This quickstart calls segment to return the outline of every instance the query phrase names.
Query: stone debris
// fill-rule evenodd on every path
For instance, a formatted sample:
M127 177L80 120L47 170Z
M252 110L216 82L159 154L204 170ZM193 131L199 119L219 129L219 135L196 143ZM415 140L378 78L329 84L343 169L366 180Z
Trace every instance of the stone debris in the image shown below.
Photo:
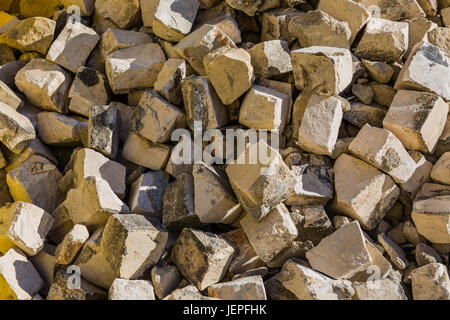
M208 287L208 296L221 299L222 300L266 300L266 294L264 285L263 280L260 276L254 276L252 277L247 277L227 282L215 284Z
M449 260L450 246L450 0L0 0L0 299L43 300L421 300L450 300Z

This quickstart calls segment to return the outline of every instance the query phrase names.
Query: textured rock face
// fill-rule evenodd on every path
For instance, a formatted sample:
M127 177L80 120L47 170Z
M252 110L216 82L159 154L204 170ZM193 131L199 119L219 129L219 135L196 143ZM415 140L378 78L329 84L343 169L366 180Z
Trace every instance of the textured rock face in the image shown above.
M0 0L0 300L407 300L449 300L450 206L450 0Z

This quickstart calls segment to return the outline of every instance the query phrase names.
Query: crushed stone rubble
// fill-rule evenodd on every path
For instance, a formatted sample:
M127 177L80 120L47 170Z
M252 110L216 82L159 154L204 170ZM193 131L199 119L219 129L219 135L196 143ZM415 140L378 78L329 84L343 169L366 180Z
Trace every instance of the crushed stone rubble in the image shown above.
M87 0L15 1L0 1L0 300L439 300L450 300L450 0Z

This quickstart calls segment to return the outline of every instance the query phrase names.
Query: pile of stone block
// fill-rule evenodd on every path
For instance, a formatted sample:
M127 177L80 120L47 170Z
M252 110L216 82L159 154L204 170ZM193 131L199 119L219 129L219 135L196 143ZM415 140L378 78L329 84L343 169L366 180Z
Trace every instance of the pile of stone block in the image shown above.
M0 1L0 300L267 300L450 300L450 2L446 0L56 0ZM271 155L249 162L248 158L268 151Z

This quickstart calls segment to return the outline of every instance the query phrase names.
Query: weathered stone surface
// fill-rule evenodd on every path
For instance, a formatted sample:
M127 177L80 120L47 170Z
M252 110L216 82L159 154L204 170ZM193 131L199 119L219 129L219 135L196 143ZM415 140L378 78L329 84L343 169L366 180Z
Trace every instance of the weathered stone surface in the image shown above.
M108 296L109 300L155 300L154 289L150 281L142 280L130 280L116 278L109 290Z
M406 269L408 267L409 263L404 252L402 248L400 247L393 241L390 238L383 234L379 234L378 236L378 240L380 243L384 248L392 261L396 267L402 270Z
M346 121L359 128L361 128L368 124L375 127L382 127L383 121L386 115L387 111L384 107L377 105L368 105L357 103L350 103L350 110L344 112L343 117Z
M21 98L17 96L15 92L10 89L3 81L0 81L0 100L3 104L7 105L13 109L16 110L24 105L24 104Z
M132 120L137 133L154 143L163 143L168 141L171 137L173 131L177 128L182 127L182 124L185 123L185 117L182 110L170 103L154 92L147 89L140 100L136 109Z
M182 39L174 48L178 55L187 60L196 72L198 74L202 76L206 76L206 71L203 63L204 57L214 50L222 47L235 48L237 47L230 38L215 26L207 24L205 24Z
M46 144L54 146L64 146L68 147L79 146L83 143L87 143L87 133L88 123L85 121L81 121L56 112L40 112L37 117L38 136Z
M285 202L288 205L326 204L330 200L333 198L334 182L334 175L330 159L324 156L309 154L302 154L294 152L284 159L285 163L295 176L296 180L294 191Z
M282 40L272 40L259 43L252 47L248 52L251 56L251 63L254 69L255 76L259 78L272 78L272 77L288 73L292 71L292 67L289 47L287 42Z
M433 168L431 172L431 178L435 183L450 185L450 152L445 152L440 158L433 167Z
M198 0L186 0L181 2L177 0L169 0L167 1L155 1L154 17L151 25L153 30L154 34L163 39L174 42L178 42L186 35L190 32L197 14L200 4ZM143 11L143 16L148 12Z
M379 60L389 62L394 62L400 60L408 48L409 25L404 22L396 22L379 18L372 18L367 24L364 34L355 51L357 57L376 61Z
M228 266L231 261L234 251L233 247L225 240L217 235L192 229L185 228L181 233L172 251L171 258L180 271L183 276L194 284L199 290L203 290L212 285L219 282L223 277Z
M356 98L364 104L371 104L373 100L374 94L374 93L373 89L367 86L362 85L358 84L354 84L352 87L352 92L356 97Z
M428 39L429 42L434 45L438 47L448 56L450 56L450 39L449 41L450 33L448 29L449 28L440 27L436 27L428 32L425 39Z
M181 82L187 77L189 70L189 66L184 59L168 59L164 65L162 69L158 75L157 80L154 85L155 91L164 97L168 101L173 104L178 105L182 102L182 97Z
M448 100L450 99L450 77L441 77L449 73L450 63L450 58L446 55L442 49L426 41L423 41L414 47L398 76L394 88L397 90L411 90L424 91L434 93Z
M61 113L67 113L68 100L67 99L72 82L70 74L66 71L56 64L40 58L36 58L31 61L23 68L18 72L15 78L15 83L18 89L23 92L29 101L34 105L44 110L55 111Z
M88 147L93 149L111 158L115 158L118 152L120 135L120 114L117 108L113 106L104 106L95 106L91 107L89 117L88 140Z
M216 50L207 55L204 59L204 66L208 77L221 100L226 105L231 104L247 91L251 86L255 79L253 66L251 64L251 56L246 50L233 48L224 47Z
M217 94L208 78L200 76L200 77L192 75L181 82L181 86L188 124L191 129L194 129L195 122L201 123L203 129L215 129L220 128L227 124L228 120L228 112L226 107L222 102Z
M410 19L420 17L425 17L425 13L419 4L417 0L395 0L391 1L381 0L359 0L368 10L372 6L378 7L381 10L376 10L377 14L382 18L394 21L398 21L404 19Z
M109 19L122 29L129 29L134 26L140 21L141 17L140 5L140 1L136 0L99 0L95 2L95 9L96 13L106 19Z
M218 223L231 224L238 218L242 211L243 210L236 210L237 202L228 181L225 173L219 169L200 161L199 163L194 164L192 173L194 186L194 199L195 213L199 218L202 223Z
M7 178L7 183L11 194L14 200L32 203L43 209L47 212L51 212L58 206L61 201L61 193L58 186L58 182L62 177L62 175L56 166L47 159L40 156L32 156L15 169L8 173Z
M56 263L63 265L69 265L76 257L82 248L84 244L89 238L89 232L85 225L80 224L76 224L73 228L64 238L59 244L56 248L55 253L55 257Z
M369 281L374 281L384 279L388 276L393 269L391 263L383 256L383 252L376 245L369 241L368 241L366 236L365 245L369 253L372 260L372 264L365 270L358 273L350 279L352 280L350 281L366 283ZM369 283L369 287L362 286L363 290L369 289L373 289Z
M76 189L72 189L68 192L67 197L63 204L67 209L70 217L74 224L77 224L81 223L88 227L89 230L95 230L105 225L109 218L111 216L118 213L129 213L129 209L114 193L107 182L107 181L95 176L88 176L82 181Z
M299 130L298 139L298 143L301 148L307 151L323 155L332 155L337 141L340 126L343 116L343 104L342 100L336 97L327 97L314 95L310 98L305 110L303 116ZM316 124L320 121L320 126Z
M352 34L348 23L344 21L340 21L334 18L322 10L314 10L312 11L308 11L306 14L292 18L289 22L289 31L296 36L302 47L319 46L324 46L341 48L345 48L349 49L350 44L349 42Z
M45 239L53 223L53 218L46 212L33 204L19 201L14 203L8 204L1 208L0 209L0 219L1 223L0 234L0 246L2 249L3 253L6 253L6 248L11 248L15 245L30 256L36 255L44 246Z
M408 49L406 53L405 52L405 57L409 57L410 54L415 45L420 42L425 38L427 33L437 27L437 24L428 19L423 17L419 17L404 21L409 24L409 34Z
M295 240L306 243L310 242L314 245L319 244L321 240L335 231L328 217L327 213L322 205L306 205L302 206L295 206L291 207L290 215L298 231L298 236Z
M91 107L98 105L106 105L109 101L109 96L107 86L107 78L101 73L93 68L80 67L77 72L69 92L68 96L70 99L69 110L85 117L89 117L89 111Z
M178 175L175 182L172 182L166 189L163 196L163 214L162 219L163 223L169 230L180 231L184 228L189 227L201 227L202 225L198 217L195 213L194 184L193 176L189 173Z
M172 265L159 266L157 265L152 268L151 274L151 278L156 296L160 299L162 299L168 295L176 289L177 289L179 283L181 279L181 276L176 266Z
M295 177L283 161L279 153L270 147L262 139L255 143L250 143L241 153L236 160L228 165L226 171L232 187L243 209L257 219L262 219L270 212L272 208L289 197L293 190L295 182ZM263 158L256 156L256 149L265 152L267 157ZM257 163L253 163L251 157L261 159L254 159Z
M410 156L398 138L388 130L372 127L366 124L359 132L355 139L353 140L348 149L350 153L376 167L392 177L397 183L405 183L410 179L414 172L416 164Z
M450 187L442 185L428 183L423 185L422 189L415 199L413 205L412 214L412 218L420 234L433 243L450 243L450 214L449 210L450 192Z
M53 43L47 54L47 58L48 60L56 63L72 72L76 73L80 67L85 65L86 61L94 48L95 48L101 37L92 29L85 26L79 22L69 22L67 24Z
M34 267L32 263L28 261L25 255L18 249L13 248L0 257L0 300L31 300L34 295L43 287L44 283L39 274Z
M243 11L246 14L250 16L254 16L257 12L261 12L267 10L278 7L279 5L279 1L277 0L258 0L254 1L236 0L225 0L228 5L233 8L237 10Z
M263 219L259 220L248 214L240 221L241 226L246 234L249 241L252 245L258 255L264 262L268 262L274 258L278 253L291 244L294 239L298 237L298 232L286 207L282 203L271 210Z
M287 116L289 109L289 97L286 95L278 91L258 85L253 85L246 95L242 103L239 115L239 123L255 130L266 130L277 131L283 133L287 122Z
M355 293L354 300L408 300L404 289L403 289L401 281L390 277L385 279L378 279L366 282L354 282L352 286L354 287Z
M399 90L396 95L383 122L383 127L389 130L396 135L396 136L408 150L414 150L429 153L433 151L439 138L443 131L445 124L448 111L448 105L439 97L433 94L415 91Z
M412 200L414 199L423 184L430 181L430 174L433 167L432 163L427 160L421 153L415 151L409 152L411 158L416 162L416 167L413 174L410 179L406 182L400 185L402 192Z
M305 254L313 269L317 270L335 279L349 279L359 272L364 270L372 264L372 259L365 245L365 239L358 222L355 221L345 225L321 241L317 246Z
M86 148L84 149L80 149L74 152L73 157L73 168L74 174L73 183L75 187L80 186L87 177L92 176L104 179L109 185L115 194L122 198L125 196L125 190L126 168L122 165L107 158L98 152L91 149Z
M366 24L370 20L371 15L365 8L365 7L355 1L347 0L321 0L318 5L317 9L321 10L325 12L329 15L338 20L347 22L351 32L350 44L353 43L358 33Z
M170 156L171 147L167 145L161 144L155 144L150 141L143 138L134 133L130 132L122 150L122 157L127 160L152 170L158 171L164 169L167 163Z
M416 247L415 251L415 255L416 261L418 266L423 266L432 263L442 263L442 259L437 251L433 248L423 243L419 243Z
M19 154L25 150L36 137L35 129L29 119L5 104L0 102L0 140L8 149L17 154Z
M108 28L103 34L99 46L100 54L103 61L105 61L107 57L115 51L132 47L134 46L148 44L153 42L150 36L143 32L138 32L130 30L123 30L112 28Z
M140 214L160 219L162 216L163 200L162 200L164 192L169 183L169 178L168 174L162 171L158 171L156 172L149 172L142 175L135 181L133 183L131 187L129 199L129 206L132 213Z
M295 40L295 36L289 30L289 24L290 20L296 17L304 14L304 12L298 10L293 8L281 8L267 11L262 14L261 31L261 41L279 40L283 40L291 43Z
M390 65L384 62L380 61L372 61L364 59L362 59L362 62L368 73L371 78L381 84L388 83L391 79L395 73L395 69Z
M166 61L164 54L160 46L154 43L148 43L150 44L138 45L128 48L115 51L106 58L105 69L112 91L117 94L127 93L132 89L136 89L152 87L156 81L158 74Z
M229 266L229 271L233 274L240 274L248 271L253 269L262 267L264 263L261 259L256 253L253 247L249 241L243 229L241 228L225 233L220 235L227 240L231 244L235 250L235 254Z
M450 300L450 281L447 269L443 264L435 263L431 263L414 270L411 274L412 289L414 300Z
M0 35L0 44L4 44L21 51L22 52L30 52L35 51L43 55L45 55L49 49L52 43L56 25L55 21L42 17L34 17L22 20L17 23L5 33Z
M313 270L305 265L306 263L302 261L293 259L286 262L283 267L280 273L275 276L282 286L294 295L295 299L302 300L351 300L354 293L354 291L351 286L351 282L346 280L334 280L320 273Z
M382 219L395 203L400 194L400 191L391 178L372 166L358 159L343 153L336 161L334 166L335 182L335 197L333 201L333 207L339 212L359 221L362 227L369 230L374 229L378 223Z
M315 46L296 50L291 52L292 63L296 87L300 90L307 90L324 95L331 95L338 94L344 90L351 82L352 78L352 59L349 49Z
M72 283L70 280L71 273L66 273L62 270L59 270L56 274L53 282L48 294L46 300L104 300L107 296L106 292L92 284L88 282L82 278L80 282L80 288L68 287Z
M261 276L254 276L252 277L247 277L227 282L219 283L208 287L208 295L211 297L218 298L224 300L266 300L266 294L263 281Z

